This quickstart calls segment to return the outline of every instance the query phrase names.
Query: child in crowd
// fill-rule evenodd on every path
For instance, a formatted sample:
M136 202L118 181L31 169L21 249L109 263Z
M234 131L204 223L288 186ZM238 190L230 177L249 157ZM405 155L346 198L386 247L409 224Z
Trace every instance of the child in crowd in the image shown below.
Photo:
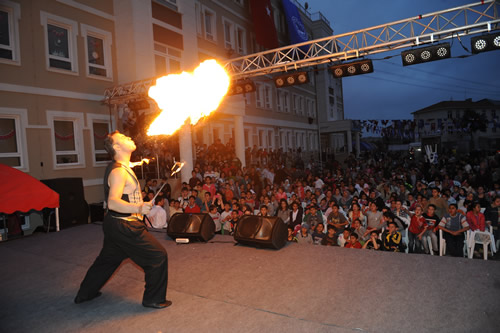
M217 211L217 207L215 205L211 205L209 208L209 214L213 221L215 225L215 232L217 233L221 233L221 214Z
M363 249L367 249L380 250L382 246L382 241L378 238L378 234L375 230L370 232L370 238L364 243L363 248Z
M337 242L340 247L344 247L351 234L351 230L348 228L347 228L343 230L343 231L339 236Z
M327 228L327 233L321 242L321 245L330 246L337 246L337 239L335 231L335 227L331 225L328 225Z
M354 248L361 249L362 247L361 243L358 240L358 233L357 235L354 231L350 236L348 241L345 245L344 247L349 248Z
M322 241L325 236L326 236L324 232L324 225L322 224L318 224L312 234L313 242L316 246L317 245L321 244Z
M300 233L297 234L297 243L302 244L313 244L313 240L311 235L309 232L309 225L303 223L301 227Z

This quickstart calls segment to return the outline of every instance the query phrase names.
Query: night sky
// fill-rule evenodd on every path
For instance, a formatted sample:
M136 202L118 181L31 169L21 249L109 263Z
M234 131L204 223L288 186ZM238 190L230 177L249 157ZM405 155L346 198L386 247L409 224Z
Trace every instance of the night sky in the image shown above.
M458 40L446 40L453 44L451 52L453 58L426 63L403 67L400 55L401 50L376 54L368 57L374 60L374 73L343 78L345 119L413 119L411 112L445 100L463 100L470 97L474 101L486 98L500 100L500 50L482 53L465 58L454 58L469 53L463 49ZM419 1L403 0L307 0L311 14L320 10L330 22L335 34L345 33L416 16L476 2L471 0L423 0ZM470 50L470 36L461 37L464 46ZM397 55L389 60L377 60L389 55ZM302 5L305 0L299 0Z

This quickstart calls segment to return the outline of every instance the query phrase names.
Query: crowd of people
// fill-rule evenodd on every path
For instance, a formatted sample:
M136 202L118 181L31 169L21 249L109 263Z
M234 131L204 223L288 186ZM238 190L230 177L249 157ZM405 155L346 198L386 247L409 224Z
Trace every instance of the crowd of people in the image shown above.
M231 141L225 146L218 141L214 145L201 147L196 152L196 162L190 180L182 184L181 196L173 198L167 186L154 204L159 208L152 210L149 217L154 227L162 228L167 225L169 217L178 212L204 212L211 215L218 233L231 234L243 214L278 216L288 225L290 242L400 252L437 254L440 249L440 232L446 243L446 253L455 256L464 255L464 241L468 230L473 231L477 241L488 242L495 252L495 241L500 239L498 227L500 215L500 154L475 153L467 156L443 155L432 163L427 160L419 161L405 154L386 152L369 152L356 159L352 154L343 164L334 162L322 171L315 162L302 163L299 154L288 156L280 151L272 152L247 151L247 167L243 166L235 154ZM143 194L146 200L151 199L165 180L158 183L148 179ZM165 212L158 220L156 216L161 207Z

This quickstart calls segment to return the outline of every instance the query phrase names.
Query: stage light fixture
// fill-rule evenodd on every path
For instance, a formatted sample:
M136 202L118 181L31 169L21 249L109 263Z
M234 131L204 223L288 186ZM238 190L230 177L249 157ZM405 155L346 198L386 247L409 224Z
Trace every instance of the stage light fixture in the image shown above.
M294 72L296 73L292 73L284 75L279 76L274 78L275 86L278 88L295 85L305 84L305 83L309 82L308 72Z
M256 90L256 87L252 80L246 79L245 80L239 81L235 81L231 82L227 95L231 95L242 94L253 92Z
M401 55L403 66L413 65L415 64L433 61L452 57L451 56L450 43L443 43L416 49L407 50L402 52Z
M335 78L341 78L341 77L365 74L373 72L373 65L372 60L369 59L367 60L358 61L331 66L330 69L332 73Z
M471 38L471 45L472 53L475 54L488 51L496 50L500 49L500 32L496 33L478 36Z

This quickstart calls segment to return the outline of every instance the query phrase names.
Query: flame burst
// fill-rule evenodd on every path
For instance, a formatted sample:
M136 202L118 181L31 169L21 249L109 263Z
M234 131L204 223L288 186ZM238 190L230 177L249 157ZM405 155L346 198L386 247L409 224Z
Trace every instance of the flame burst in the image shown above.
M191 124L195 124L203 117L207 116L216 109L227 92L229 87L230 79L223 67L214 60L206 60L197 67L192 73L184 72L180 74L172 74L162 77L157 80L156 85L151 87L149 91L149 96L155 100L162 111L149 127L147 135L158 135L162 134L171 135L176 131L189 119Z
M134 167L143 165L144 163L149 164L150 160L151 159L143 158L141 161L137 162L129 162L129 166L130 168L134 168Z

